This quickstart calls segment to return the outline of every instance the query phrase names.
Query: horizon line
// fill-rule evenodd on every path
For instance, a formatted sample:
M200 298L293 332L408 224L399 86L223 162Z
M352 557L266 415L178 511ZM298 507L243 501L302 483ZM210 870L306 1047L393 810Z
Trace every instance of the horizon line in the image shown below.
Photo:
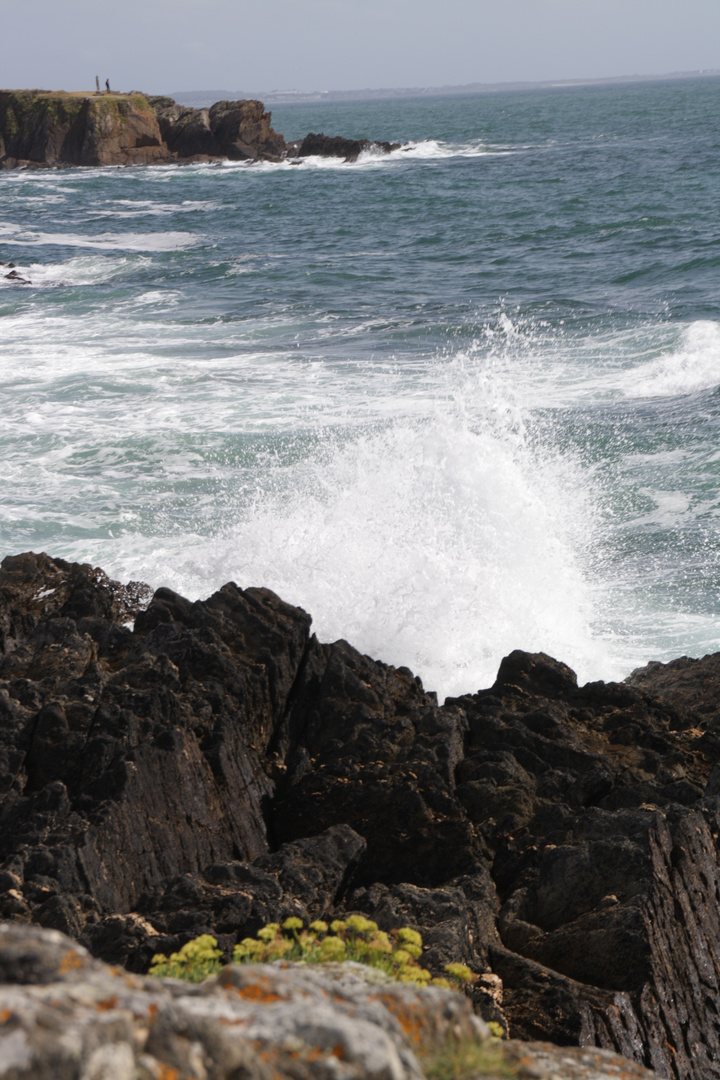
M343 90L331 89L319 89L275 88L262 91L242 92L243 96L257 98L262 100L287 99L285 103L302 100L315 101L362 97L425 96L470 93L494 92L508 90L551 88L703 78L720 76L720 69L697 69L690 71L679 71L659 73L538 80L519 80L489 83L477 82L425 87L368 87ZM199 89L178 91L168 94L177 100L181 96L241 93L236 91Z

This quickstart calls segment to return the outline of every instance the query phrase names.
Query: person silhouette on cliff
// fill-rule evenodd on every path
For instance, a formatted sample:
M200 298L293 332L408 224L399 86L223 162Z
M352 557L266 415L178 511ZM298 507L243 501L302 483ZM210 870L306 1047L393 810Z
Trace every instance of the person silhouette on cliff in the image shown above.
M109 79L106 79L106 88L107 92L110 92L110 86Z

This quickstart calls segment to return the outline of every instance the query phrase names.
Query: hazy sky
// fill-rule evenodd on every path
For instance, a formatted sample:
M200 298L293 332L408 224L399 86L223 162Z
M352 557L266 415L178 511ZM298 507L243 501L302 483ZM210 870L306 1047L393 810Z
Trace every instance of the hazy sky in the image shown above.
M537 81L720 68L720 0L263 0L0 0L3 33L0 45L0 86L77 89L92 88L96 73L117 89L142 89L152 93L205 89L262 91L276 89L346 89L454 85L475 82Z

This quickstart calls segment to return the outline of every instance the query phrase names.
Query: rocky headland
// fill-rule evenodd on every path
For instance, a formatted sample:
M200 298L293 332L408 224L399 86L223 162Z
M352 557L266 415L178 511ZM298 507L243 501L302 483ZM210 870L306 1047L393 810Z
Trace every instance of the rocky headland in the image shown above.
M21 985L5 953L26 955L35 1000L62 979L93 970L100 981L118 978L83 953L136 974L94 1003L109 1015L141 981L155 952L171 953L200 933L214 934L225 953L268 921L366 915L386 929L406 924L422 932L431 971L461 960L479 976L471 995L476 1015L501 1025L512 1038L585 1049L564 1051L569 1062L594 1047L603 1062L617 1054L664 1077L691 1080L720 1076L720 655L648 665L623 682L579 685L571 669L546 655L515 652L503 660L493 687L440 704L412 673L363 656L344 641L322 645L311 633L309 615L262 588L240 589L230 582L206 600L191 602L168 590L111 581L98 569L30 553L5 559L0 570L0 919L0 981ZM76 948L37 929L60 931L79 945L73 959L46 971L37 951ZM170 1043L180 1008L166 988ZM561 1068L548 1049L551 1075L591 1075ZM377 1076L414 1076L410 1064L405 1071L378 1071ZM27 1039L24 1035L0 1027L0 1038ZM202 1005L202 1017L230 1016ZM214 984L200 997L227 993Z
M258 100L221 101L206 110L186 107L167 97L153 97L138 93L73 93L32 90L24 91L0 90L0 169L76 166L112 166L232 160L278 162L287 158L299 159L313 155L331 156L354 162L363 151L386 153L400 145L311 134L303 140L289 143L271 127L271 115Z

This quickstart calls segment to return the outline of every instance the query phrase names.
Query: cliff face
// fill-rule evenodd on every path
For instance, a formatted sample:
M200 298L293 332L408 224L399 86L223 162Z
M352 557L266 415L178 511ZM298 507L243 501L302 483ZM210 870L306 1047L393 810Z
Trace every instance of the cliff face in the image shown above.
M33 91L0 91L0 167L9 168L25 165L92 165L149 164L168 160L168 150L163 144L157 119L147 99L142 94L89 96Z
M38 91L0 91L0 168L67 165L96 166L149 164L184 161L200 158L228 158L232 160L280 160L287 150L284 138L271 128L271 116L259 101L219 102L210 109L198 110L182 107L169 98L148 98L141 94L112 94L88 95Z
M720 911L720 662L717 657L650 666L624 684L578 684L570 668L541 654L513 653L502 662L494 687L439 705L409 670L377 663L345 643L321 644L310 634L310 617L268 591L226 585L207 600L191 603L169 590L114 583L98 570L28 553L4 560L0 574L0 917L63 930L104 959L142 972L155 952L169 953L199 933L213 932L225 950L269 921L338 917L359 910L385 929L409 924L422 932L431 970L460 959L486 978L476 989L476 1008L518 1037L612 1049L675 1080L720 1079Z

